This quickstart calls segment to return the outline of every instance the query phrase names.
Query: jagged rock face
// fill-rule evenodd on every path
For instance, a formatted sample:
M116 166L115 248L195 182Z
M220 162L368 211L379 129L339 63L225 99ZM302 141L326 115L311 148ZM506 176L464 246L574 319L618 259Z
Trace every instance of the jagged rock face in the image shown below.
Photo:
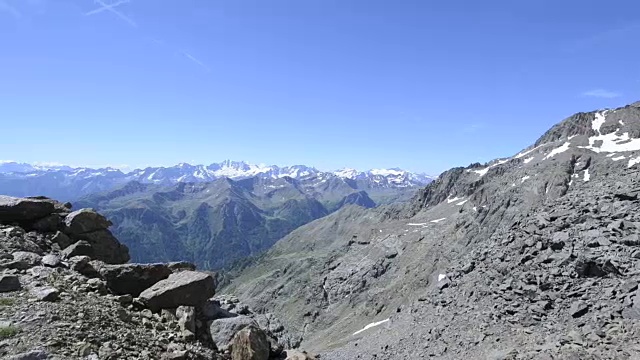
M640 118L637 105L617 109L574 115L546 133L532 146L511 157L448 171L420 192L404 209L392 207L369 210L345 209L294 231L222 290L234 293L255 309L268 308L278 316L292 338L300 338L304 347L321 351L329 359L379 358L404 359L425 356L446 359L475 358L573 358L588 359L611 358L630 359L640 356L638 336L640 332L636 291L640 273L639 252L640 206Z

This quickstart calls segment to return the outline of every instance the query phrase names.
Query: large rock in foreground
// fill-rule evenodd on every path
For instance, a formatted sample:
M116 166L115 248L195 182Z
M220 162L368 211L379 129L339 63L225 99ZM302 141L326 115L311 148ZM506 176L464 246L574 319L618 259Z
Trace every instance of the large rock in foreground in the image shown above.
M96 212L92 209L85 208L73 212L66 216L65 223L68 235L77 235L107 229L112 225L111 221L107 220L104 216Z
M92 258L103 261L110 264L120 264L125 263L130 260L129 249L118 241L107 228L113 224L103 216L91 209L82 209L73 212L67 215L64 221L65 225L65 232L74 240L83 240L88 242L93 249L93 253Z
M120 264L128 262L130 258L128 247L117 240L109 230L103 229L71 237L74 239L87 241L93 249L93 254L92 258L103 261L110 264Z
M237 333L243 329L250 326L258 326L254 320L247 316L241 315L234 317L219 319L209 322L209 333L213 342L215 343L217 348L222 351L226 351L232 343L232 340Z
M241 330L234 336L231 354L232 360L268 360L270 352L270 346L266 335L262 330L252 326L250 326Z
M116 294L120 295L129 294L135 297L139 296L144 290L150 287L158 282L167 278L171 275L172 271L167 264L137 264L103 265L98 270L99 274L106 282L108 287Z
M8 196L0 195L0 223L7 223L15 222L22 223L39 219L51 214L55 211L55 206L53 202L41 199L25 198L17 198Z
M177 308L179 306L199 306L215 294L215 282L212 276L205 273L194 271L184 271L172 274L166 279L160 281L144 291L140 294L140 298L144 300L149 308L154 311L165 309Z

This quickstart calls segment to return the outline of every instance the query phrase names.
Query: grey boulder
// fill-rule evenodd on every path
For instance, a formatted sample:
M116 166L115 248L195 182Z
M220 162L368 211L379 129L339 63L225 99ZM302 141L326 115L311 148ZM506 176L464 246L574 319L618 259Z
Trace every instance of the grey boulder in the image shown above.
M115 294L120 295L129 294L135 297L139 296L144 290L150 287L158 282L167 278L171 275L172 271L167 264L133 264L108 265L106 264L97 269L101 277L106 281L107 285Z
M57 267L60 263L60 259L58 256L51 254L42 257L41 262L44 266L53 267Z
M49 302L57 300L59 297L59 292L57 289L53 288L45 288L41 289L38 289L34 290L34 294L38 300L43 301Z
M73 212L65 217L66 232L71 235L78 235L99 230L106 229L113 224L103 216L92 209L88 209L84 208Z
M258 327L258 325L251 317L241 315L236 317L219 319L210 322L208 325L211 338L219 350L224 351L228 349L232 342L233 337L241 330L249 326L253 326Z
M248 326L235 334L232 343L231 360L268 360L270 353L270 346L266 334L260 329L253 326Z
M162 309L169 309L184 305L185 306L198 306L202 304L215 293L215 282L212 276L205 273L193 271L184 271L172 274L167 278L156 283L152 286L141 293L140 297L151 310L156 311Z
M62 253L65 258L70 258L78 256L84 256L93 257L94 253L93 249L90 243L81 240L74 243L65 248Z
M89 243L93 249L93 258L111 264L119 264L126 263L130 258L129 252L127 247L116 239L109 230L104 229L100 229L95 231L72 236L72 238L85 241Z
M88 256L73 256L68 261L69 267L73 270L83 275L91 278L95 277L99 277L99 274L94 263L91 262L91 258Z
M30 267L36 266L40 264L42 259L42 257L36 253L24 251L18 251L13 253L12 252L13 259L14 261L18 261L26 264Z
M19 279L17 275L0 275L0 293L5 292L19 291L22 288Z
M0 223L8 223L17 222L21 223L42 218L54 212L55 210L55 206L52 202L40 199L18 198L8 196L0 195Z

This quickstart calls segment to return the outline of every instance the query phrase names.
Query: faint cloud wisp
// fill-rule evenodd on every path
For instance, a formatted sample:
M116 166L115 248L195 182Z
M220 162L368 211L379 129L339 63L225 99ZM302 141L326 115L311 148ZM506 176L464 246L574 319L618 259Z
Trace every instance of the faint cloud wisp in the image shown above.
M183 51L181 51L181 54L196 64L203 68L206 72L210 72L210 69L201 61L192 55L187 52Z
M94 0L94 2L101 6L84 14L86 16L94 15L106 11L108 11L115 15L133 27L138 29L138 24L132 19L116 9L117 7L132 2L129 0L117 0L110 3L106 3L102 0ZM206 71L207 73L211 72L210 68L202 61L191 54L183 50L176 50L179 54ZM168 45L160 39L154 37L150 37L149 40L156 45ZM4 0L0 0L0 5Z
M108 4L101 0L95 0L95 3L99 4L101 7L91 11L85 14L85 16L89 16L104 11L108 11L112 13L118 17L132 26L137 28L138 26L136 22L116 9L116 7L130 2L129 0L120 0L110 4Z
M9 4L8 0L0 0L0 13L4 12L7 13L16 19L20 19L22 17L22 13L16 8L13 6Z
M581 94L584 97L592 97L610 99L620 97L621 95L620 93L603 89L595 89L587 91L586 91Z
M481 123L472 123L474 124L469 124L465 125L462 129L463 132L468 133L474 133L478 131L483 128L484 128L485 125Z

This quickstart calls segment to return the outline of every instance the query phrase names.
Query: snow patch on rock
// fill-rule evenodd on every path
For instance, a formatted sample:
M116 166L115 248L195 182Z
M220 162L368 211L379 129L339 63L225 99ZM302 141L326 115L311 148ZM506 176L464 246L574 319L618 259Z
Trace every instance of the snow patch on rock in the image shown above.
M462 199L463 198L455 197L453 198L447 198L447 203L450 203L458 201Z
M545 156L544 160L546 160L566 151L569 149L570 144L569 142L565 142L563 145L557 148L552 150L547 156Z
M621 152L636 151L640 150L640 138L630 138L628 132L618 135L617 136L617 131L609 134L594 136L589 138L589 146L580 146L580 148L588 149L597 153L608 152ZM596 142L602 142L597 147Z
M472 172L476 173L482 177L483 176L492 168L499 165L503 164L509 161L509 159L503 159L505 160L500 160L494 164L487 167L483 169L479 170L473 170Z
M356 335L365 331L369 329L380 325L389 321L390 320L388 317L387 319L376 322L371 323L365 326L364 328L353 333L353 335Z
M599 135L601 126L605 123L606 119L605 115L601 112L597 112L593 121L592 122L592 129L598 133Z

